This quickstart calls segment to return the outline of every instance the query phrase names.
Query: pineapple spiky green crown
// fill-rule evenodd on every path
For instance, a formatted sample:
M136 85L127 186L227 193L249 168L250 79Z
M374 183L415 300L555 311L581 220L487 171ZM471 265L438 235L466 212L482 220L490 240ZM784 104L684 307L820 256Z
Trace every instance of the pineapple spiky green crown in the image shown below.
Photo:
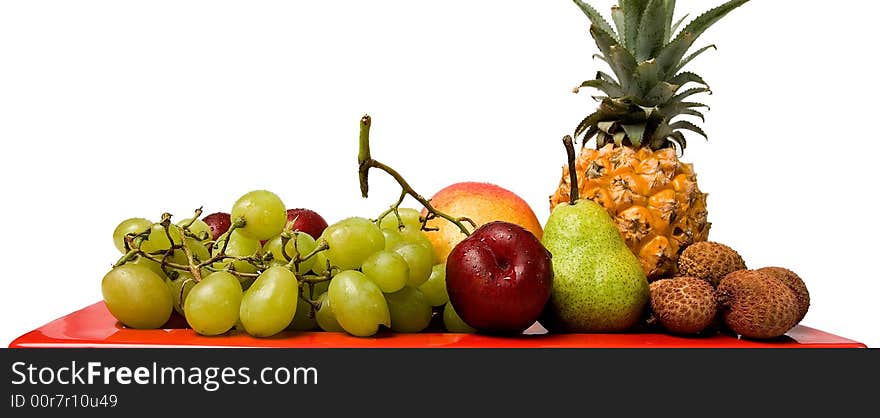
M585 87L597 89L606 95L594 97L600 102L598 110L585 118L575 129L574 138L584 135L582 144L596 136L598 149L611 143L655 150L677 146L683 151L687 144L683 131L691 131L707 138L705 132L695 124L676 117L691 116L704 120L704 115L699 109L709 107L691 100L694 94L710 93L708 85L700 75L682 70L688 63L714 45L706 46L688 54L696 39L712 25L748 0L733 0L708 11L691 21L676 34L687 15L672 23L676 0L620 0L619 5L612 8L613 27L590 5L580 0L574 0L591 22L590 32L602 54L596 56L606 62L613 72L613 76L599 71L595 79L585 81L575 91ZM696 87L685 88L688 84Z

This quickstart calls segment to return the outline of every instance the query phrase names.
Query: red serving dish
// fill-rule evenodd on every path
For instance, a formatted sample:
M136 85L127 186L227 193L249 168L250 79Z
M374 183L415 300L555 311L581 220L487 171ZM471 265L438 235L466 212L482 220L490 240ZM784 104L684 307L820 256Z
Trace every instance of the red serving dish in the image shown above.
M653 333L607 334L549 334L537 324L520 336L506 337L470 334L432 333L403 334L387 332L368 338L360 338L341 333L319 332L286 332L270 338L256 338L240 333L211 337L200 336L188 328L180 316L174 316L165 329L137 330L121 326L106 308L103 302L98 302L47 324L16 339L10 344L10 348L45 348L98 347L108 348L131 347L247 347L270 348L867 348L864 344L802 325L797 326L782 337L768 341L742 339L723 334L706 337L683 337Z

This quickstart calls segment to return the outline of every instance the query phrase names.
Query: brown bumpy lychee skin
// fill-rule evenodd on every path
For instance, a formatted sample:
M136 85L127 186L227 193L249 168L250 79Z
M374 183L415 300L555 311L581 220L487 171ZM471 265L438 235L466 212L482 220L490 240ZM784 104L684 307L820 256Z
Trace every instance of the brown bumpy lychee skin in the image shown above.
M770 275L780 280L795 292L799 308L798 323L802 321L808 310L810 305L810 296L807 287L801 278L795 273L788 269L780 267L766 267L756 270L757 271Z
M677 277L670 279L661 279L650 284L650 304L655 317L666 330L678 334L697 334L703 331L711 325L717 314L717 306L713 287L705 280L693 277Z
M746 338L763 339L775 338L783 335L798 323L799 308L796 294L780 280L770 275L752 270L740 270L729 274L721 280L716 290L716 295L725 325L734 332Z
M728 246L717 242L698 242L687 247L682 253L678 262L678 274L682 276L695 277L709 281L713 286L717 286L720 280L729 273L747 268L745 262L737 252Z

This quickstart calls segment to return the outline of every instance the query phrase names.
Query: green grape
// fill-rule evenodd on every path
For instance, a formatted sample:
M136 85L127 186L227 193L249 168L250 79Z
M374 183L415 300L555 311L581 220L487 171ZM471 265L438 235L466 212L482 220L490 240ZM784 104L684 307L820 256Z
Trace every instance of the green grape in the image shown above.
M307 233L298 231L294 233L295 239L290 239L285 247L287 254L293 257L298 253L301 258L310 254L317 246L316 240ZM308 259L300 262L297 269L297 273L301 275L311 271L316 261L315 255Z
M262 254L267 254L271 253L273 256L273 260L281 264L286 264L287 260L285 258L281 249L282 237L278 235L267 241L263 244L262 249Z
M149 268L161 278L166 279L166 272L162 269L162 265L158 262L154 261L142 256L137 256L134 260L126 262L126 264L139 265Z
M357 336L364 337L373 335L377 333L380 325L390 326L391 320L386 300L380 288L362 273L354 270L347 270L339 273L332 279L327 293L333 304L333 311L340 326L348 333Z
M381 220L380 225L386 237L386 250L396 246L402 241L424 245L433 252L433 245L427 236L421 229L420 212L414 209L402 208L399 211L403 224L403 228L399 228L399 223L393 213L388 215Z
M129 263L112 269L103 277L101 285L103 298L108 309L113 316L126 326L138 329L155 329L163 325L170 317L172 309L172 300L164 279L158 275L148 267Z
M287 214L285 205L277 195L265 190L255 190L247 193L239 198L235 203L230 213L230 218L233 223L242 218L246 225L238 230L245 236L257 240L267 240L281 233L287 222Z
M165 228L159 223L153 225L147 240L143 241L140 247L141 250L147 253L154 253L168 250L172 247L172 243L168 238L169 234L173 240L173 244L177 245L183 242L182 236L179 229L175 227L169 226L167 234Z
M186 299L191 290L196 284L191 273L180 271L176 279L172 280L168 279L167 283L172 299L174 310L181 314L185 315L184 308ZM181 287L183 291L181 294Z
M398 213L400 216L400 222L393 212L386 215L380 222L380 226L382 229L407 230L417 231L421 229L421 223L420 218L421 214L418 210L410 208L398 208ZM399 228L402 221L403 228Z
M329 249L324 251L326 258L330 260L331 264L343 270L351 270L360 268L364 260L372 254L384 248L384 236L380 228L368 219L353 217L338 222L326 228L321 237L328 243Z
M210 227L207 223L200 219L191 220L194 218L189 218L181 221L176 224L182 227L192 222L188 229L194 235L200 240L204 241L212 237L212 231Z
M329 280L306 285L312 287L312 297L315 298L322 294L327 292L329 285L330 281Z
M385 295L391 318L391 330L398 332L413 333L420 332L426 328L430 323L433 312L430 304L427 299L421 291L411 286L407 286L397 292L391 293Z
M242 288L237 277L229 272L215 272L204 278L189 291L184 303L184 312L186 320L192 329L202 335L218 335L228 331L234 327L239 318L239 308L243 298Z
M208 248L203 245L203 243L193 238L185 237L184 240L184 244L190 251L193 257L194 264L198 264L211 258ZM189 262L185 252L183 249L176 249L169 258L169 261L176 264L185 266L189 265Z
M325 254L326 251L323 251L316 254L314 258L315 258L315 262L313 266L312 270L315 274L322 275L326 273L327 267L327 260Z
M429 279L418 287L420 289L427 299L430 305L435 307L443 305L449 301L446 285L446 276L445 263L441 263L433 266Z
M283 331L291 322L296 312L299 292L297 279L291 271L283 267L275 266L269 268L261 274L244 294L241 302L240 319L247 333L257 337L268 337Z
M384 250L390 250L405 241L404 237L398 230L394 229L382 229L383 234L385 238L385 243Z
M393 251L400 255L406 260L409 267L409 276L407 284L416 288L428 280L431 274L434 263L434 255L432 251L422 245L404 242L393 248Z
M384 293L390 293L398 291L406 285L409 277L409 268L406 260L399 254L394 252L382 250L375 253L367 258L363 263L361 270L370 280L377 284Z
M302 300L298 300L295 313L293 319L286 329L300 331L309 331L315 329L317 326L317 322L315 317L310 317L311 310L312 308L310 304ZM304 296L308 297L307 289L303 289Z
M292 258L298 253L302 257L306 256L314 250L317 245L314 239L306 233L297 231L293 233L293 237L289 240L285 246L285 250L287 255ZM279 235L266 242L263 248L263 254L270 253L273 255L274 264L279 265L286 265L290 260L284 254L281 247L282 237ZM296 273L301 275L311 271L316 261L315 255L299 263Z
M318 301L321 305L321 307L316 314L316 320L319 327L326 332L346 332L338 323L329 298L329 293L323 293L319 296Z
M135 234L143 232L151 228L153 222L143 218L131 218L123 221L116 227L113 233L113 239L115 247L124 254L126 252L124 240L127 234Z
M472 327L462 320L455 310L451 302L447 302L443 311L443 322L446 329L452 333L475 333L476 329Z
M225 256L242 257L258 256L261 252L262 247L259 241L245 236L239 233L239 230L235 230L227 237L228 241L225 252ZM245 273L254 273L258 270L256 266L246 261L232 261L235 271ZM217 254L224 246L224 240L220 240L214 244L212 254ZM215 262L212 266L216 269L225 269L229 266L229 261Z
M402 240L408 243L416 244L424 246L431 252L432 257L434 257L434 249L433 245L425 233L421 231L417 230L406 230L401 232L401 236Z

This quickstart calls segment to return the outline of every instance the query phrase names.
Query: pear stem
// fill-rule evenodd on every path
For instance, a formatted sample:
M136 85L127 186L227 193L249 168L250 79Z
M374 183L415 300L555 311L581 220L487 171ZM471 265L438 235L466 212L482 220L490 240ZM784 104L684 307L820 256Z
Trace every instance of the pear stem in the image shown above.
M567 134L563 139L563 143L566 148L570 180L570 204L574 205L579 198L579 190L575 162L575 155L572 137Z

